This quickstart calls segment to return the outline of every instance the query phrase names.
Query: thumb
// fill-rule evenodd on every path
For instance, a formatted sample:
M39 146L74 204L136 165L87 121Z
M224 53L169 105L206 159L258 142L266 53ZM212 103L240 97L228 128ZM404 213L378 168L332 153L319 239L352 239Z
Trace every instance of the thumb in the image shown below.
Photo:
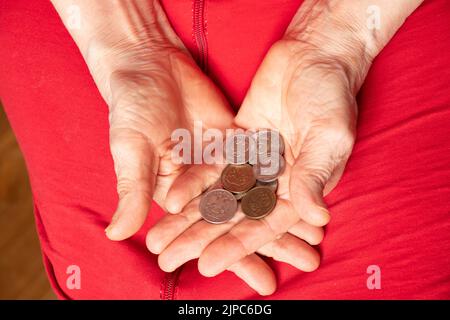
M119 197L119 204L110 224L105 230L106 236L112 240L119 241L130 237L136 233L143 225L150 209L156 179L156 175L158 167L158 158L152 145L143 133L130 129L121 129L112 129L110 133L110 144L117 180L117 189Z
M290 181L290 196L294 207L302 219L311 225L318 226L324 226L329 222L330 218L329 212L323 198L323 192L324 186L329 177L328 170L318 170L305 169L301 162L297 161L292 169Z
M290 180L290 197L295 208L303 220L312 225L320 227L326 225L330 219L330 215L324 200L324 195L328 194L337 184L342 175L353 145L353 136L350 132L344 140L343 138L337 140L333 139L326 141L314 141L304 148L304 149L297 158L292 169Z

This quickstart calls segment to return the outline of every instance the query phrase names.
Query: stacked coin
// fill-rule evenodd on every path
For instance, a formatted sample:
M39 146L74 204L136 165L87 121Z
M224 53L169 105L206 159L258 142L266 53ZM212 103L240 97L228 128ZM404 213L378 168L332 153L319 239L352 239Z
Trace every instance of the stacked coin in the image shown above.
M237 133L227 138L224 150L226 159L228 164L222 173L220 181L207 191L203 195L199 205L201 214L204 220L215 224L224 223L232 219L238 208L238 201L241 201L241 208L246 217L252 219L260 219L266 216L274 209L277 200L276 195L278 184L278 177L283 173L285 166L285 160L283 156L285 146L281 135L276 131L268 129L261 129L249 134L245 133Z

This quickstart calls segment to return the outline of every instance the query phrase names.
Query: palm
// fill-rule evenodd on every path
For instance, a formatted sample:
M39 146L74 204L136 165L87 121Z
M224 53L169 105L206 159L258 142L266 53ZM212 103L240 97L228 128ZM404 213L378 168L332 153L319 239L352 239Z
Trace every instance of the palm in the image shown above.
M221 94L194 64L191 58L181 51L174 51L162 61L146 66L148 70L117 72L112 76L111 83L112 100L110 118L110 134L111 148L118 180L118 191L120 200L113 230L108 230L108 235L111 239L118 240L131 236L139 229L146 217L152 198L163 206L169 188L176 179L190 167L186 164L174 164L171 158L172 145L171 135L174 130L181 128L192 130L194 120L201 121L205 130L210 127L221 129L229 127L233 116ZM205 114L205 109L212 110ZM123 214L128 217L122 219Z
M329 61L325 63L316 58L312 59L292 48L290 41L281 41L273 47L260 68L246 99L235 120L236 125L246 128L255 127L264 127L276 129L282 134L286 143L285 155L288 166L286 178L280 181L279 197L288 200L306 196L298 193L298 188L303 189L298 180L293 178L305 171L312 175L318 184L325 184L325 194L332 190L338 181L353 144L357 108L350 84L339 65ZM322 225L327 222L304 219L314 225ZM276 70L285 70L284 74ZM333 164L329 161L332 156Z

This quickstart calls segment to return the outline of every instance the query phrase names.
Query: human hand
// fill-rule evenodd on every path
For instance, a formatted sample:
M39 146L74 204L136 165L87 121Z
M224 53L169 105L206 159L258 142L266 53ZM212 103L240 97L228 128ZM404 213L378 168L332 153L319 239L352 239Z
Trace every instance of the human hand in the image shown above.
M201 221L198 211L198 199L189 204L178 216L169 217L158 224L148 235L148 245L151 252L160 253L159 264L165 270L172 270L189 260L199 257L199 271L206 276L213 276L231 267L236 263L258 252L289 263L304 271L311 271L318 267L318 255L300 239L310 240L310 244L317 244L323 236L321 229L330 219L323 197L334 188L342 174L354 142L357 110L355 97L371 59L357 40L348 54L336 55L320 50L314 42L302 41L292 38L288 32L285 37L273 46L256 74L245 100L235 120L235 125L246 129L255 128L269 128L279 131L285 138L287 168L279 180L278 196L279 200L274 211L263 220L247 220L240 213L229 223L217 226ZM269 289L258 283L260 292ZM174 230L166 227L176 223L178 227ZM345 52L341 46L333 50ZM349 61L358 67L354 71Z
M199 69L186 51L172 46L157 49L152 47L150 55L140 54L141 47L135 56L132 48L125 48L127 58L125 70L116 70L111 74L110 81L111 98L110 105L110 144L116 172L119 203L111 224L106 230L107 236L113 240L122 240L134 234L143 225L153 199L164 208L167 191L178 176L196 176L196 172L201 171L205 178L204 182L208 184L208 167L185 164L177 164L172 161L172 148L174 144L171 140L171 136L174 131L182 128L192 133L194 129L194 121L201 121L204 129L212 128L222 130L230 126L233 115L224 98L214 85ZM118 59L113 52L111 59Z
M117 189L119 196L118 207L110 225L106 230L106 235L113 240L122 240L131 236L141 227L144 222L153 198L163 207L166 193L172 182L186 171L194 175L197 168L190 170L189 164L176 164L171 159L172 144L171 136L174 131L182 128L192 132L195 121L202 121L203 129L214 128L220 130L230 126L233 115L224 97L208 78L200 71L184 46L172 29L158 1L126 1L94 2L83 0L77 0L75 4L79 7L83 20L80 28L68 28L83 56L98 88L109 107L110 137L110 146L117 178ZM74 2L63 0L52 0L66 25L66 12ZM201 168L206 173L208 168Z

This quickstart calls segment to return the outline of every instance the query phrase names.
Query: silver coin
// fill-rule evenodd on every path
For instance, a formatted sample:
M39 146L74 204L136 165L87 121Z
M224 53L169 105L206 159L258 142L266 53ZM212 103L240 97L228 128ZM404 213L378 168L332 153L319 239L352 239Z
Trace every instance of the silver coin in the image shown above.
M285 145L284 140L280 133L278 131L270 129L260 129L253 133L251 137L255 142L255 148L251 150L250 160L249 160L251 164L255 164L257 160L257 155L266 155L272 153L276 153L283 154L285 149Z
M255 143L252 138L248 135L244 133L237 133L227 137L225 143L225 158L228 164L244 164L249 162L251 145L254 145Z
M277 153L273 153L275 154L258 155L258 159L253 167L254 174L257 180L263 182L271 182L275 180L284 172L286 164L283 156Z

